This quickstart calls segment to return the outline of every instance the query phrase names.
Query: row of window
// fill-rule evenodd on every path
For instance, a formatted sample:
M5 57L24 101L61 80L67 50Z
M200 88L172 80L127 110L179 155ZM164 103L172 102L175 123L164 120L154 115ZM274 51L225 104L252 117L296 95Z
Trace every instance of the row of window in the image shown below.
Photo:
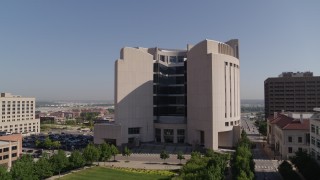
M311 144L318 147L319 149L320 147L320 139L316 139L315 137L311 136Z
M163 129L163 139L165 143L174 143L174 129ZM177 129L177 143L184 143L185 141L185 130L183 129ZM161 129L157 128L155 130L155 141L157 142L161 142Z
M288 153L293 153L293 148L292 147L288 147ZM298 151L302 151L304 150L300 147L299 146Z
M293 137L292 136L288 136L288 142L291 143L293 142ZM302 143L303 139L302 141L303 138L302 137L298 137L298 143Z
M11 119L3 120L1 121L4 122L11 122L12 121L13 122L23 120L21 121L28 120L33 120L33 118L25 118L27 119L23 118L21 119L15 119L9 120Z
M7 111L7 112L6 114L3 110L2 113L2 115L8 114L20 114L20 111L17 111L17 113L14 111L12 113ZM21 114L28 113L32 113L33 115L33 111L22 111Z
M19 103L17 104L23 103L23 104L27 103L28 104L30 102L32 104L35 102L33 101L2 101L2 104L7 104L5 103L9 104L13 103L11 104Z
M240 120L236 121L230 121L230 123L229 122L225 122L225 126L229 126L230 125L230 126L237 125L240 123Z
M28 124L26 123L24 124L15 124L15 127L21 126L25 125L23 126L28 126ZM38 125L38 122L36 123L29 123L29 126L33 125L37 125L36 124ZM3 127L3 128L7 128L8 126L4 126L0 126L0 129ZM13 125L11 125L9 126L11 129L12 126L13 128Z
M5 160L9 158L9 155L3 155L5 156L0 156L0 161L3 160ZM17 157L17 153L14 153L10 156L13 157Z
M25 115L21 115L21 117L29 117L29 114ZM12 118L14 118L17 116L14 115L12 115ZM7 116L7 118L11 118L11 116ZM5 119L5 116L2 116L3 119ZM30 116L33 116L33 114L30 114ZM17 117L20 117L20 115L16 115L18 116Z
M184 56L168 56L160 55L159 58L160 61L168 63L179 63L184 62L185 58Z
M311 153L310 153L312 158L314 158L319 161L320 159L320 152L316 152L315 149L311 148Z
M311 132L316 134L319 135L319 126L315 126L314 124L311 124Z
M5 147L7 148L2 148L4 149L0 148L0 153L4 152L8 152L9 151L9 147ZM17 150L17 146L12 146L11 150L12 149L13 150Z

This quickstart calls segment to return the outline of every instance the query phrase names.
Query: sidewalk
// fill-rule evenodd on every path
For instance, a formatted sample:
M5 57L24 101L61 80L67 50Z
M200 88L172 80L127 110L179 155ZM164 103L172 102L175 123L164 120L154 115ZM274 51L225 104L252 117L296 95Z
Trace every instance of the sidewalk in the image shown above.
M121 161L113 162L105 162L107 163L101 162L95 162L94 164L96 165L110 167L115 167L128 168L141 169L145 169L162 170L173 170L180 169L182 166L178 164L174 163L169 163L165 164L162 162L153 162L135 161L131 161L127 162L123 160L119 160Z

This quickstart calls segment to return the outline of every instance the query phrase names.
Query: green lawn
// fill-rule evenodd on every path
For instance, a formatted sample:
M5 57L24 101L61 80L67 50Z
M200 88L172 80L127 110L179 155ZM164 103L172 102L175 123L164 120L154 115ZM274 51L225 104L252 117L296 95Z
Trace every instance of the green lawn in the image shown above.
M121 170L112 169L103 167L96 167L88 169L65 176L60 179L65 180L101 180L105 179L110 180L169 180L170 178L171 177L152 174L137 173L133 172L128 172Z

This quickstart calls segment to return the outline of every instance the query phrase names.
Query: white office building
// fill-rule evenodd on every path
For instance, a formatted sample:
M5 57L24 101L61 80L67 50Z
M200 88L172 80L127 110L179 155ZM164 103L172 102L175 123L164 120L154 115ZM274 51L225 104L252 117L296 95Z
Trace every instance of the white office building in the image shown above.
M39 119L35 119L35 98L29 97L24 97L12 95L9 93L1 93L0 102L0 132L15 133L40 133L40 121Z

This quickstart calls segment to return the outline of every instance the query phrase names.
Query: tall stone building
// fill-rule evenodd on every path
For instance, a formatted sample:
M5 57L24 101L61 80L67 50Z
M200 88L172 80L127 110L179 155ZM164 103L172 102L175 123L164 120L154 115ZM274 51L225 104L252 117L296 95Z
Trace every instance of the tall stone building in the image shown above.
M189 45L186 50L158 48L136 48L126 47L121 50L120 57L115 64L115 123L95 125L94 138L95 143L101 143L105 141L112 142L118 145L141 142L176 143L185 143L202 146L212 149L218 149L218 147L231 147L235 145L240 135L240 81L239 48L238 40L234 39L224 43L212 40L205 40L193 46Z

